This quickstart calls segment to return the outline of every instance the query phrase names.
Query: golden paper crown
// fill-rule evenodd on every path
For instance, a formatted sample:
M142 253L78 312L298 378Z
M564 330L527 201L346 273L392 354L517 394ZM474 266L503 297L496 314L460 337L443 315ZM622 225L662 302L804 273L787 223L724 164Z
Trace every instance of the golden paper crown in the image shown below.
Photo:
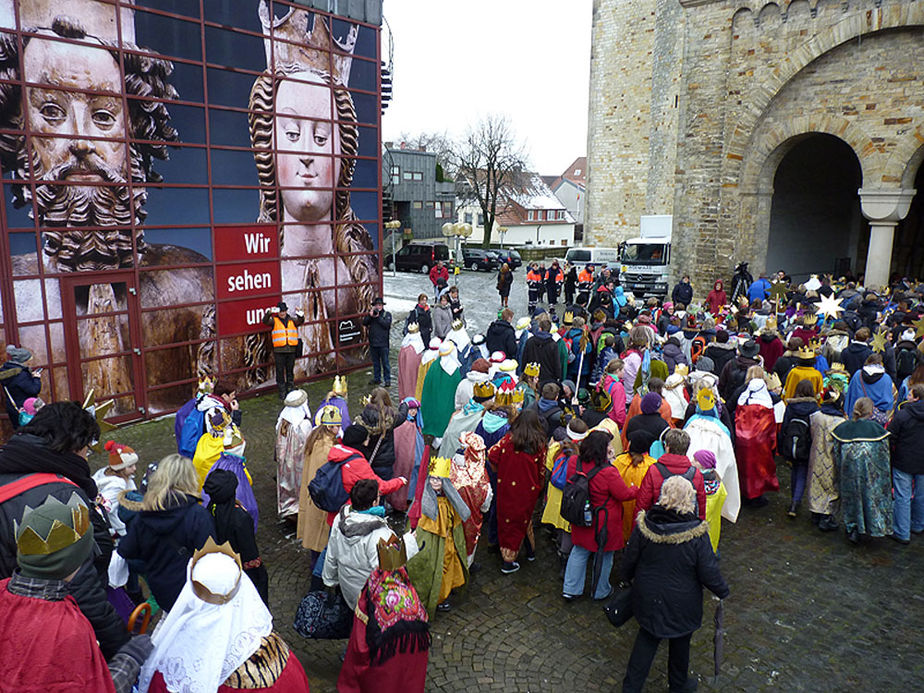
M197 394L211 394L213 391L215 383L215 378L209 375L204 376L199 378L197 385Z
M778 326L778 322L776 316L770 316L767 320L765 326L768 331L772 331L776 330Z
M451 470L451 462L450 458L440 457L431 458L429 466L429 475L444 478L449 478Z
M371 401L371 393L369 393L360 398L360 402L363 407L368 406Z
M475 383L473 390L474 397L481 398L492 398L495 394L495 387L491 381Z
M674 369L674 373L686 377L689 373L689 367L685 364L677 364Z
M715 396L711 389L707 387L703 387L697 395L697 403L701 411L709 411L715 407Z
M563 317L563 321L562 321L564 325L569 325L573 323L574 315L573 311L566 311Z
M842 363L838 362L834 362L830 364L830 368L828 369L827 373L847 373L846 366Z
M344 397L347 395L348 389L347 381L346 376L336 375L333 382L332 391L336 394Z
M218 545L210 535L202 547L193 554L192 562L190 568L190 578L194 594L200 599L208 603L218 605L227 603L234 597L240 587L241 575L243 570L239 555L233 551L229 542ZM227 593L221 594L212 593L205 585L193 579L197 562L204 556L212 553L223 554L233 559L238 569L238 575L233 586Z
M514 389L510 394L511 403L515 405L518 404L522 404L524 401L525 394L523 390L519 389Z
M460 319L454 319L451 324L451 329L456 331L464 329L464 322Z
M803 324L808 325L813 325L817 323L817 315L813 313L806 313L803 317Z
M538 362L531 362L526 364L523 372L525 376L532 377L537 377L540 372L540 366Z
M48 496L44 503L67 506L70 511L72 527L56 519L53 521L46 537L42 538L31 526L25 528L17 538L17 550L23 555L48 555L59 551L80 541L90 528L89 509L75 492L66 504L53 496ZM23 515L24 520L34 509L26 505ZM14 533L18 534L19 523L14 522Z
M809 340L808 344L808 348L816 354L821 351L822 347L822 343L821 339L816 337Z
M316 419L316 424L325 425L335 425L340 426L342 423L342 415L340 411L337 407L330 405L326 405L317 412Z
M390 572L398 569L405 565L407 561L407 556L406 547L402 538L392 535L387 541L379 539L376 547L379 561L379 566L382 570Z
M408 333L419 333L420 329L418 323L414 322L410 323L409 322L407 329Z
M310 14L307 10L291 7L282 18L271 17L270 11L265 0L261 0L258 12L263 29L267 65L271 67L273 59L276 65L296 65L330 74L333 80L343 86L348 85L353 53L357 39L358 25L351 25L347 36L340 40L332 39L327 20L321 13L314 12L310 33L308 27Z

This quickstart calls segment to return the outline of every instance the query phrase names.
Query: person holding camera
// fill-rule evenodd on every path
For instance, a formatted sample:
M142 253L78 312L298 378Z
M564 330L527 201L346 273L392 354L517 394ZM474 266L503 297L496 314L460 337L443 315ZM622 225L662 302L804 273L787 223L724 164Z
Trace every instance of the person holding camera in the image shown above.
M370 346L370 353L373 364L373 385L378 386L382 384L382 378L384 375L384 387L390 387L391 381L389 359L390 331L392 320L392 316L389 312L384 310L384 301L380 296L373 300L372 307L368 315L363 318L363 324L366 328Z
M297 328L304 323L304 315L300 308L296 310L294 316L289 316L287 304L281 300L276 306L272 308L264 315L263 324L273 327L271 333L275 363L276 377L280 400L284 400L289 391L294 390L294 368L295 360L300 354L300 340Z

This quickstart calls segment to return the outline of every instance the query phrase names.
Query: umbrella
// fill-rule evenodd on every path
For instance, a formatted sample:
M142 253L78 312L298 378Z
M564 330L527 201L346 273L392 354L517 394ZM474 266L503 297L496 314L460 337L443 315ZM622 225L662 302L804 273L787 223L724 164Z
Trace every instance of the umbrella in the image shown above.
M715 631L713 640L714 646L714 680L713 685L717 684L721 666L724 658L724 600L719 600L714 616L714 621Z

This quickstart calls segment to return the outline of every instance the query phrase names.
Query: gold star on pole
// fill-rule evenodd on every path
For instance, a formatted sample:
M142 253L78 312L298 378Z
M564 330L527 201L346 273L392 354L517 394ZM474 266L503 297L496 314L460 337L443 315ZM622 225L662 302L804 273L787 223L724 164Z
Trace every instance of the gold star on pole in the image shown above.
M775 300L779 301L785 298L789 290L789 288L785 282L781 281L777 281L772 283L768 291L769 296Z
M916 331L916 338L924 337L924 317L923 317L912 323Z
M877 353L881 353L885 351L886 345L886 340L887 332L883 329L881 329L875 333L872 340L872 350Z
M100 429L101 435L116 429L117 426L108 422L105 419L114 405L114 400L111 399L101 404L97 405L95 399L95 390L91 389L87 395L82 406L87 411L94 416ZM91 449L101 454L105 451L104 450L100 440L96 444L91 446Z
M841 306L842 299L836 298L832 296L822 296L820 299L817 310L818 313L825 316L826 318L831 317L836 320L841 312L844 310Z

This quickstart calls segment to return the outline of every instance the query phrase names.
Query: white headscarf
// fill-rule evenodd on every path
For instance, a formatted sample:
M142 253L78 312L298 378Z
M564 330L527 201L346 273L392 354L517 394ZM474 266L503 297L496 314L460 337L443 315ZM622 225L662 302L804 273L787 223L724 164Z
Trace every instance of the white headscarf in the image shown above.
M410 332L405 335L402 341L401 348L412 346L417 354L421 354L426 348L423 342L423 340L419 332Z
M423 354L421 358L421 365L424 365L436 359L439 355L439 350L442 342L437 337L433 337L430 341L429 348Z
M465 328L463 327L457 330L453 329L447 334L446 339L451 341L456 345L457 349L461 352L472 342Z
M312 419L312 415L306 399L302 404L295 406L286 405L279 414L276 425L277 432L282 421L287 421L293 426L297 426L306 420L311 424Z
M155 671L161 673L169 690L178 693L214 693L223 682L259 649L262 639L272 633L272 616L247 575L242 572L231 557L220 553L209 553L196 562L194 574L190 575L191 560L187 570L187 580L174 606L157 627L152 637L154 649L142 668L139 680L139 690L147 691ZM239 576L239 589L227 603L219 605L207 603L194 594L191 577L215 594L228 594Z
M439 352L440 359L439 364L447 374L452 375L456 370L460 369L461 365L458 359L457 351L453 343L447 339L440 347Z
M739 397L737 404L739 406L754 404L773 409L774 405L766 383L763 378L754 378L748 382L748 385Z

